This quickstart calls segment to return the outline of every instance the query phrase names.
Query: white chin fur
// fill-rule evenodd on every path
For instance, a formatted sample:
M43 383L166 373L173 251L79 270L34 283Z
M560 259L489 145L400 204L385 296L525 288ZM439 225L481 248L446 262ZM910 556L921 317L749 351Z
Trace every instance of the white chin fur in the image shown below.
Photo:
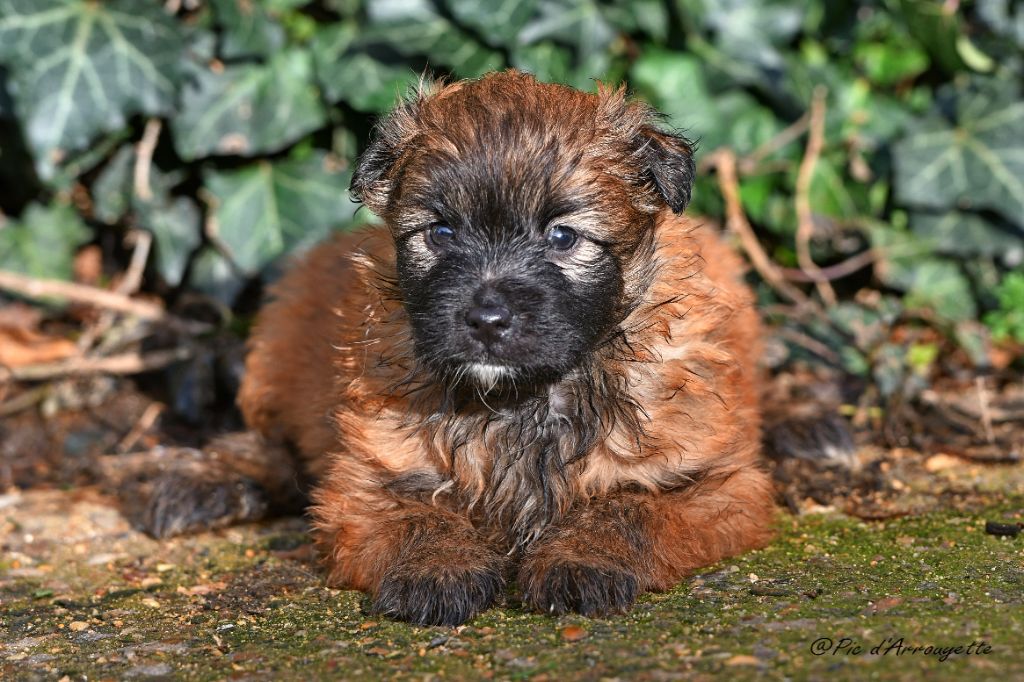
M475 363L469 366L469 373L482 384L489 387L494 386L500 379L511 376L514 372L511 368L499 365L495 365L482 363Z

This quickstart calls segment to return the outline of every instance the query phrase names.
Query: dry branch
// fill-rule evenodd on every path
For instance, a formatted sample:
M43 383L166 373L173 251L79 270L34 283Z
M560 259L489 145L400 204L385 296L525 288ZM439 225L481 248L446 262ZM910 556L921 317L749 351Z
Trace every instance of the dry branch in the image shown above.
M760 244L744 212L740 198L736 166L736 156L731 150L723 149L716 152L715 163L719 187L726 205L726 226L737 235L753 266L765 281L784 297L801 306L808 305L810 301L805 294L786 280L779 268L767 255Z
M153 198L150 182L150 174L152 163L152 158L158 141L162 126L160 119L150 118L146 123L142 137L136 147L136 159L133 172L134 193L141 200L147 202Z
M796 234L796 247L797 259L801 269L815 284L823 300L829 305L834 305L837 299L828 279L814 262L810 252L810 241L814 232L813 214L810 201L810 187L813 180L815 167L820 156L824 143L825 107L826 89L819 86L814 92L810 110L808 142L799 168L795 186L795 206L798 222Z
M0 270L0 288L25 297L36 299L54 298L111 310L149 320L161 322L194 333L200 333L211 330L211 326L205 323L181 319L169 313L159 304L135 299L124 294L90 286L57 280L40 279L8 271Z
M193 355L193 350L185 345L174 349L155 351L146 354L128 353L105 357L81 357L59 362L30 365L8 369L8 377L15 381L40 381L71 376L103 374L130 375L160 369L189 358Z

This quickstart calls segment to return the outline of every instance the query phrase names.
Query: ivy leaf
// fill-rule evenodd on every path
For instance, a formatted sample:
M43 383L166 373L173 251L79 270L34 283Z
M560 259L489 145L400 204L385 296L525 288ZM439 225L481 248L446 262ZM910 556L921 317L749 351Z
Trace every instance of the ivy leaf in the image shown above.
M201 212L194 201L185 197L168 197L158 202L138 202L137 212L139 224L153 234L156 245L155 254L155 263L158 271L166 283L174 287L180 284L193 251L199 246L202 240Z
M511 58L512 65L516 68L533 75L539 80L545 82L572 82L576 80L572 67L572 56L568 48L562 47L550 41L543 41L532 45L520 46L513 51Z
M403 56L416 57L427 56L431 62L450 68L458 77L472 78L500 68L505 63L501 54L481 44L437 12L429 0L376 0L365 8L370 22L361 32L360 44L364 46L379 44L394 50Z
M700 149L710 152L726 144L741 153L749 152L772 137L781 128L771 111L761 106L748 94L741 92L730 92L716 98L710 91L700 61L693 56L650 48L632 67L630 81L640 94L662 112L669 116L669 125L683 130L698 141Z
M969 282L954 261L939 259L928 259L919 262L910 274L905 301L908 306L921 306L931 308L940 318L955 322L976 318L977 311Z
M183 112L171 121L176 149L185 160L192 160L215 154L250 156L278 151L326 123L326 114L314 81L313 57L308 51L293 49L276 54L266 65L245 65L229 66L218 72L204 68L184 90L182 98Z
M82 0L0 0L0 61L10 68L10 90L40 177L47 181L54 177L56 164L69 153L87 147L98 134L121 129L132 114L163 115L172 111L178 89L183 36L178 24L162 10L160 3L141 3L128 0L89 2Z
M285 39L284 28L270 16L264 2L254 2L250 0L210 0L218 26L223 30L221 53L225 59L269 56L281 49Z
M998 257L1009 267L1019 266L1024 260L1024 229L1015 229L1010 225L997 223L979 214L960 211L955 211L939 214L914 211L910 213L910 227L912 232L936 252L952 256L967 257L983 256L990 258Z
M14 271L39 278L71 279L75 250L89 240L91 234L73 208L64 204L55 204L44 207L33 203L24 212L20 220L8 223L0 229L0 268Z
M490 42L498 46L508 46L514 44L522 28L533 14L538 0L500 0L484 3L477 0L443 0L443 4L459 23L473 30Z
M777 71L785 65L779 47L791 40L798 32L808 11L807 4L776 0L690 0L687 4L695 5L695 15L699 18L703 28L711 34L713 44L731 60L756 67L760 70Z
M111 225L116 223L130 210L131 198L131 182L135 153L130 147L124 146L109 161L98 176L92 187L93 213L98 220Z
M388 64L378 60L368 54L358 42L357 26L350 24L338 24L325 27L316 34L311 48L315 59L317 78L327 99L333 102L344 100L355 109L368 112L381 112L393 107L401 93L406 92L419 76L408 66Z
M892 85L915 77L926 70L929 64L928 55L911 41L907 40L900 42L895 40L888 42L876 42L860 44L855 47L854 58L871 81L884 86Z
M970 283L955 261L933 255L932 246L911 233L894 230L882 225L874 225L870 233L873 246L885 257L876 264L875 271L882 283L897 290L906 292L905 299L906 305L930 308L938 318L953 322L975 318L977 311Z
M1018 99L1008 84L985 83L981 87L955 93L953 99L953 122L935 115L913 126L913 132L896 144L893 154L895 165L895 187L897 201L905 205L944 210L955 208L992 209L1019 226L1024 226L1024 100Z
M600 6L593 0L541 0L537 17L524 27L519 37L520 44L528 44L544 39L552 39L577 46L584 57L605 50L615 36L615 29L605 17Z
M251 276L257 274L282 254L311 245L325 236L332 228L341 227L351 222L358 205L350 200L347 192L352 172L334 167L332 158L321 152L314 152L307 158L292 158L275 162L264 160L237 170L225 171L210 171L205 174L205 184L213 198L212 205L217 237L227 248L236 265Z
M93 186L94 216L109 224L115 224L128 214L132 215L134 224L152 233L156 243L155 264L162 278L173 287L180 283L192 253L202 241L201 212L195 202L189 198L172 196L171 191L183 178L182 172L166 172L154 165L150 172L150 187L153 197L144 201L135 194L133 184L133 170L136 156L132 146L123 146L109 162L97 178Z
M8 93L7 80L7 75L4 69L0 66L0 120L7 120L13 118L13 104Z
M224 305L230 307L237 296L245 286L246 280L232 265L229 261L212 248L208 247L201 251L194 261L189 280L190 286L209 295Z
M1015 0L980 0L977 4L977 10L980 21L990 30L1013 40L1018 48L1024 48L1024 6Z
M665 3L660 0L614 0L610 6L605 7L605 15L610 22L623 31L628 33L643 32L650 36L659 44L663 43L667 40L670 27L672 23Z

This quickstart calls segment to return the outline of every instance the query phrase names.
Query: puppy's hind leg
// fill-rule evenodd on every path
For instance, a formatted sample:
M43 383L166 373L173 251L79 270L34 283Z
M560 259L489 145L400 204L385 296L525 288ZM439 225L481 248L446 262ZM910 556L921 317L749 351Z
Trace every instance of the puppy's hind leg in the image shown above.
M134 474L126 477L122 471L115 478L122 479L118 486L125 513L137 527L156 538L162 538L258 520L275 515L300 512L306 504L306 499L298 468L290 451L283 446L266 441L255 432L240 432L219 437L201 450L184 448L144 454L141 460L133 462ZM108 471L117 470L118 463L107 465Z

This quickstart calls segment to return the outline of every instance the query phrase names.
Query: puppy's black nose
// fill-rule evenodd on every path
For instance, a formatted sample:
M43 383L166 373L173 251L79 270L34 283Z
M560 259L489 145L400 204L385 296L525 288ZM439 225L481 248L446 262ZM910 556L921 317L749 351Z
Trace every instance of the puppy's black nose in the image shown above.
M501 305L475 305L466 312L466 322L470 326L473 337L482 342L489 344L501 338L510 327L512 320L512 314L509 309Z

